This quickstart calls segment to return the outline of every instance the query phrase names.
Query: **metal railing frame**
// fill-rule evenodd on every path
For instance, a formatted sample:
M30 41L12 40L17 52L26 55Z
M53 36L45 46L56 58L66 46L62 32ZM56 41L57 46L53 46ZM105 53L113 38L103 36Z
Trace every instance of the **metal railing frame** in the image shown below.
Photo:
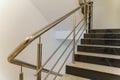
M61 76L64 74L60 74L60 72L70 55L72 51L73 53L73 61L71 62L75 63L74 62L75 46L78 41L83 34L84 31L86 30L88 33L90 28L91 30L91 26L93 26L93 2L84 0L84 3L80 4L81 5L67 14L56 20L50 24L46 26L34 33L28 37L13 51L8 58L8 61L13 64L18 65L21 67L20 80L23 80L23 76L22 67L24 67L32 69L37 71L36 76L37 76L37 80L41 80L41 71L48 73L44 80L46 80L50 74L51 74L55 75L54 80L55 80L57 76ZM60 45L53 53L46 61L42 66L42 50L41 35L42 35L46 32L50 30L51 28L55 27L55 25L59 24L61 22L79 10L80 9L84 9L84 14L83 14L84 16L82 20L81 19L77 25L76 24L76 20L74 16L73 23L73 27L74 27L72 31ZM38 37L39 39L39 41L37 51L37 65L35 65L22 61L15 59L30 43L37 39ZM45 69L44 67L54 55L61 47L66 41L73 32L73 38L70 43L63 52L57 61L53 66L51 70ZM70 52L69 54L60 68L58 72L54 72L53 70L56 65L65 53L68 48L71 44L72 43L73 43L73 47ZM82 26L76 34L76 29L83 20L86 23L83 25ZM84 29L80 35L80 36L76 42L75 39L77 35L83 27L84 27ZM83 26L85 25L85 27Z

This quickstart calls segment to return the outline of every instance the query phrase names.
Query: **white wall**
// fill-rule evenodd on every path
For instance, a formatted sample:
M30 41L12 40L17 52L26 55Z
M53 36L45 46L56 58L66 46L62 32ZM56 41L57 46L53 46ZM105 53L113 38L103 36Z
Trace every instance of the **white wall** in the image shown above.
M43 3L45 4L40 6L42 6L42 9L39 8L35 6L35 2L34 5L32 2L37 1L35 0L31 2L30 0L0 0L0 33L1 31L0 38L0 80L17 80L18 78L19 71L20 71L18 66L16 66L7 62L7 58L8 56L19 43L24 40L26 36L27 36L44 26L48 24L48 20L50 22L63 15L63 14L68 12L76 7L75 2L72 0L71 1L67 0L57 1L57 0L49 1L48 3L48 0L41 0L41 3L39 4L43 4ZM108 5L107 1L103 0L95 0L95 1L94 5L96 6L94 10L95 11L94 16L94 25L95 27L93 28L119 28L120 22L119 24L120 19L119 14L120 13L119 8L119 3L118 5L119 0L109 0L110 3ZM43 54L44 56L44 62L50 53L54 51L52 50L54 49L59 45L61 41L57 41L55 38L55 32L56 28L53 28L52 30L45 34L45 35L42 40L42 41L44 44ZM26 51L25 50L26 54L22 54L17 58L21 58L26 61L36 64L35 61L36 61L34 56L36 56L36 51L34 54L34 49L35 51L36 47L32 47L30 46L31 51ZM23 69L26 71L24 71L26 76L25 79L27 80L31 80L35 79L34 74L36 72L28 69ZM57 26L60 27L56 29L61 31L64 26L70 27L71 26L66 23L64 23ZM67 20L72 22L72 19L73 18ZM104 17L100 17L103 13ZM113 8L109 8L109 7L113 6ZM43 11L44 9L45 6L45 11ZM54 14L55 12L56 14L56 15ZM27 54L28 52L29 54L29 55ZM27 57L28 55L29 57L29 58ZM104 22L107 21L106 23ZM47 47L47 51L46 49Z
M120 12L120 0L94 0L94 28L99 28L103 29L106 28L120 28L120 14L119 16Z
M67 13L75 8L76 8L76 1L78 0L31 0L36 6L43 14L48 21L51 22L60 17Z
M19 45L21 41L23 41L26 37L39 29L44 26L48 24L47 19L45 19L45 18L40 10L29 0L23 0L17 1L19 0L0 0L0 33L1 31L0 38L0 80L17 80L19 76L18 75L20 71L20 67L17 66L10 63L8 63L7 58L9 54L13 51L15 47ZM44 33L44 38L42 35L43 51L43 63L58 45L59 45L61 41L57 41L55 37L55 27L48 32L45 35ZM36 64L36 49L35 44L31 44L35 46L29 46L30 49L29 50L27 49L21 54L17 58L31 63ZM35 71L28 69L24 68L25 78L25 80L35 80L35 75L34 77ZM50 64L48 64L47 68L50 68L51 64L55 63L56 58L55 56ZM63 50L62 48L56 56L60 55L60 51ZM69 13L69 6L67 10ZM35 43L37 43L38 40L34 42ZM57 17L54 17L54 19L58 17L56 14ZM61 6L61 2L59 5ZM57 9L57 6L56 8L53 9ZM61 10L64 11L65 9ZM64 4L67 5L67 3ZM63 14L62 11L61 14ZM53 13L52 16L54 16ZM64 7L63 5L62 8ZM71 10L72 6L70 9ZM55 4L54 6L56 6ZM44 0L43 1L44 3Z
M0 0L0 80L18 80L18 76L20 69L19 67L12 64L8 63L7 58L8 56L19 43L25 39L25 37L29 35L39 29L43 26L47 24L47 23L46 19L42 16L41 12L37 9L34 6L29 0ZM32 73L29 74L25 74L27 75L26 80L34 80L33 71L27 70L24 72L28 71Z
M120 28L119 26L120 24L120 15L119 17L120 11L120 0L93 0L94 2L94 28ZM31 0L36 6L43 14L47 20L47 21L51 22L53 21L59 17L63 15L71 10L73 10L76 6L76 4L74 4L78 1L76 0L48 0L50 1L46 0ZM65 26L67 26L66 24Z

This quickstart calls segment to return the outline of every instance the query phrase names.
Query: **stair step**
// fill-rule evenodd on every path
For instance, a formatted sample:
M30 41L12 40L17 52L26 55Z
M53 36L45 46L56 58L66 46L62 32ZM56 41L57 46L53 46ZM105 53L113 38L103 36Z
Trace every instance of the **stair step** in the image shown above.
M79 76L87 78L94 80L120 80L120 69L119 68L111 67L100 65L93 64L80 62L74 62L76 63L72 63L66 66L66 73L69 74L77 76Z
M75 60L77 61L84 62L97 64L109 66L115 67L119 67L120 69L120 56L116 55L118 56L114 55L102 54L95 53L85 52L77 52L75 55Z
M90 39L101 40L120 40L120 39L116 39L115 37L115 39L111 38L82 38L85 39Z
M77 50L83 52L87 52L98 53L107 54L120 55L120 46L112 46L98 45L92 45L84 44L80 44L82 45L78 45Z
M120 46L120 39L105 39L101 38L103 39L97 38L98 39L90 38L84 38L86 39L81 39L81 44L88 44L92 45L90 44L95 45L105 45L116 46Z
M78 52L75 54L79 55L90 56L96 57L107 58L116 59L120 59L120 56L118 55L116 55L104 54L93 53L87 52Z
M86 78L85 78L72 75L67 74L63 76L60 80L91 80Z
M90 33L88 34L84 34L84 38L107 38L120 39L120 34L112 33L114 34L110 33Z
M92 29L88 31L91 33L120 33L120 29Z

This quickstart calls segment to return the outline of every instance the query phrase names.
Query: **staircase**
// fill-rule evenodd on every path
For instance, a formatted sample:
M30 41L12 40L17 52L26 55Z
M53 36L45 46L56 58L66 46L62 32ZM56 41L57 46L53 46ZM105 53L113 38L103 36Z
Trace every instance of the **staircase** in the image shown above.
M93 28L93 2L89 0L84 0L84 2L79 4L81 6L79 6L73 10L44 27L27 37L24 41L20 43L10 55L8 58L8 61L13 64L20 66L20 69L19 80L24 80L23 67L31 69L36 71L35 75L36 79L36 80L55 80L61 77L60 80L120 80L120 58L119 54L120 50L120 29L90 29ZM60 44L60 45L55 48L52 53L47 53L51 55L46 59L45 58L45 62L43 64L43 54L44 54L42 50L47 49L43 47L47 42L43 43L42 36L53 28L57 27L58 24L62 23L66 19L71 17L73 17L72 23L73 29ZM36 60L37 60L36 64L26 62L28 61L23 61L15 58L20 54L23 53L26 47L28 51L28 46L35 41L36 41L37 48L35 49L37 53ZM61 73L61 72L65 64L66 66L66 74ZM82 15L81 15L79 20L78 21L76 12L81 12ZM73 36L69 43L67 45L66 43L70 36ZM68 59L70 58L72 62L71 64L67 64ZM57 71L54 70L59 63L61 64L60 65ZM47 73L43 79L42 72ZM51 64L51 67L48 68L45 67L49 65L47 64ZM48 77L50 77L50 75L54 75L53 79ZM55 63L50 63L51 59ZM80 45L76 45L78 44L79 41L81 41ZM84 38L82 40L81 38L84 34ZM77 52L75 51L76 46L77 46ZM64 45L67 47L63 48L63 46ZM57 57L54 58L55 54ZM64 62L60 63L61 60ZM58 54L60 51L59 56ZM62 48L63 50L60 49Z
M60 79L63 80L120 80L120 55L119 57L120 51L120 29L93 29L89 31L91 33L88 33L84 34L84 39L81 39L81 45L78 45L77 51L78 51L75 55L75 62L67 65L66 68L66 75L65 75Z

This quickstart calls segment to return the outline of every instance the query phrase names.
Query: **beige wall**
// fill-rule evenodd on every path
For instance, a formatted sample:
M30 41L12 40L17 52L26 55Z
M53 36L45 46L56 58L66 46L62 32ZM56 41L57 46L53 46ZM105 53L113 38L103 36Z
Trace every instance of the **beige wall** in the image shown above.
M32 3L28 0L0 0L0 80L16 80L20 79L18 77L20 71L20 67L17 66L12 64L8 63L7 58L8 56L19 43L25 39L25 37L26 37L37 30L41 27L47 24L47 22L45 18L42 15L38 9L36 9ZM35 78L33 74L34 72L28 69L24 69L25 74L26 76L25 80L36 80L33 78ZM22 58L26 58L28 56L24 55L23 55L24 57ZM32 59L32 61L34 60L36 59ZM31 54L28 55L31 56ZM32 55L34 55L33 53Z
M33 3L41 12L48 21L51 22L62 16L66 13L67 13L72 10L76 7L76 5L75 1L78 1L76 0L31 0Z
M120 28L120 0L94 0L94 28Z
M120 11L120 0L93 0L94 2L94 28L119 28L120 22L120 15L119 17ZM45 0L31 0L38 9L39 7L39 9L44 16L47 20L47 21L51 22L58 18L62 16L66 13L72 10L76 7L76 2L79 0L49 0L51 1ZM65 26L67 26L66 24Z
M43 11L44 9L38 9L30 0L0 0L0 42L0 80L16 80L18 79L18 75L20 71L20 69L19 67L14 65L7 62L7 58L8 56L19 43L25 39L25 37L29 35L47 24L48 24L49 18L51 22L52 21L66 13L75 8L76 6L75 2L71 0L72 1L66 0L58 0L59 1L56 3L52 3L55 5L52 5L51 1L48 4L48 0L40 0L44 2L42 3L41 1L41 4L45 4L40 6L46 7L45 8L46 11L41 12ZM120 15L119 17L120 11L120 7L119 3L120 1L118 0L95 0L94 6L94 28L119 28L120 22ZM52 29L51 31L44 36L42 41L45 43L44 46L45 47L43 51L44 51L44 58L45 60L48 56L48 51L49 53L59 44L60 44L61 41L56 40L55 37L55 29ZM24 69L25 74L26 78L24 79L28 80L32 80L35 78L34 75L35 71L32 71L28 69ZM22 59L24 59L34 63L35 59L33 56L35 55L34 51L32 54L29 54L30 58L25 58L29 56L26 54L20 55ZM62 27L67 26L65 27L70 27L67 23L63 23L66 25L60 24L60 30L63 30L61 29L61 25ZM57 0L53 0L52 2L57 1ZM72 18L68 20L72 21ZM35 48L31 47L31 50ZM67 4L70 3L69 5ZM62 4L62 8L61 6ZM44 16L43 14L44 12ZM103 18L102 16L103 14ZM48 36L49 33L49 37ZM52 38L51 36L52 34ZM47 47L47 51L46 49Z
M29 0L8 0L0 0L0 33L1 31L0 38L0 80L17 80L19 79L20 67L12 64L7 61L7 58L14 49L17 46L28 36L42 27L43 27L48 24L48 22L46 18L43 15L39 8L38 8ZM55 33L55 28L53 28L53 29L46 33L42 36L43 50L43 62L46 61L46 60L53 51L61 42L61 41L56 40ZM38 40L33 43L36 43L31 45L33 46L29 46L29 49L27 49L20 54L17 58L18 59L29 62L33 64L36 64L36 45L38 41ZM24 68L23 71L24 69L25 80L35 80L36 77L34 75L36 71L35 71L28 69ZM56 63L54 62L57 56L59 56L61 52L59 52L59 55L56 55L50 63L45 67L50 68L51 64ZM68 6L66 11L70 11ZM58 9L57 7L53 7L51 8ZM49 17L53 18L51 17L54 16L51 12L52 16ZM62 7L64 11L64 6L62 6ZM58 13L59 17L61 14ZM59 5L64 4L60 3L59 4ZM47 8L49 3L47 3ZM56 6L58 3L55 5L52 6ZM58 17L54 17L54 19L56 18ZM44 2L44 0L43 0L43 4ZM59 8L61 8L60 5ZM65 5L67 4L66 2ZM49 7L48 10L49 12ZM56 69L58 69L57 67ZM63 71L65 71L64 69ZM51 80L51 78L49 79ZM62 52L62 49L61 50Z

